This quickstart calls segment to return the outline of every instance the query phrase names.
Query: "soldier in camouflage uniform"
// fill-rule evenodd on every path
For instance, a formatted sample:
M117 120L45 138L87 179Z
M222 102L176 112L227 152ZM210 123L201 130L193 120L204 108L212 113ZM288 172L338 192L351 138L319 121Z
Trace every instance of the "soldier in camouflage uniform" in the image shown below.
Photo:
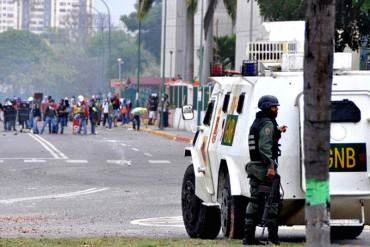
M279 176L276 171L278 165L277 160L280 153L278 142L281 136L281 133L286 131L287 126L278 127L276 120L279 103L277 98L271 95L267 95L260 98L258 106L261 111L256 114L256 118L250 129L249 138L249 149L251 161L247 165L246 169L250 180L250 188L251 198L246 210L245 231L245 235L243 241L243 245L254 245L263 244L255 238L255 232L256 226L260 223L264 208L265 199L269 190L272 185L272 177ZM280 204L280 198L275 198L274 202L269 210L266 224L269 232L269 241L275 244L279 245L278 232L278 219Z

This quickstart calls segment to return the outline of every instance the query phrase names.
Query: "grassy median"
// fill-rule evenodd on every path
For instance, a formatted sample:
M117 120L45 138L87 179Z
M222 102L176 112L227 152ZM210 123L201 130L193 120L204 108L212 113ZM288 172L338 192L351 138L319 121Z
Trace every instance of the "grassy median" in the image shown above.
M99 238L76 238L54 239L44 239L24 238L0 239L0 247L6 247L10 246L21 247L44 247L48 246L55 247L118 247L124 246L137 247L183 246L185 247L192 246L216 247L231 246L242 246L240 240L214 240L210 241L206 240L180 239L158 239L134 238L112 237L103 237ZM303 246L303 243L282 243L281 246Z

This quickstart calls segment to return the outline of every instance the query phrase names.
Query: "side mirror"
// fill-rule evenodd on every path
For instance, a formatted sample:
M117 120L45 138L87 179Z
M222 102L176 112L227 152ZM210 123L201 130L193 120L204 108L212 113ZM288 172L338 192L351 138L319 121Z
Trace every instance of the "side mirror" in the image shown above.
M194 115L193 106L191 105L184 105L182 108L182 115L184 120L190 120L194 119Z

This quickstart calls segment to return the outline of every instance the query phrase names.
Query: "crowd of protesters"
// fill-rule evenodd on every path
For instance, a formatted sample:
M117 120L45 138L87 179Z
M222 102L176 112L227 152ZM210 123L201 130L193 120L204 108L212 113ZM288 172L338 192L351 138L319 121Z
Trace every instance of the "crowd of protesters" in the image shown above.
M147 101L146 108L141 108L142 110L133 109L133 105L129 99L120 98L116 93L113 96L103 97L94 94L90 99L81 95L77 97L63 98L57 101L50 96L43 98L29 97L26 101L15 97L6 99L3 104L0 102L0 118L4 123L4 131L15 131L17 134L17 121L21 132L31 132L35 134L44 134L46 128L50 134L63 134L66 127L71 124L73 128L73 134L82 135L88 135L88 128L91 135L97 135L96 127L101 126L110 129L113 127L118 127L119 121L122 126L132 121L134 131L140 129L141 116L144 109L148 114L148 125L160 124L155 122L158 114L159 102L157 94L150 95ZM166 97L163 102L164 106L163 122L164 127L168 127L168 102Z

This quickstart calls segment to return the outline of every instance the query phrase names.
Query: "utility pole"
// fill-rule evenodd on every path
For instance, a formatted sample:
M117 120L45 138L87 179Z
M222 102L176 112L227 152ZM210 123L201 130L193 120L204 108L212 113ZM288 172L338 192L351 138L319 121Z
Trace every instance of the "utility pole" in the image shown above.
M166 56L166 35L167 15L167 0L164 0L164 7L163 11L164 15L163 20L163 36L162 57L162 76L161 95L161 105L160 124L160 129L163 130L164 126L164 110L165 90L165 82L166 78L165 74Z
M141 18L138 18L139 23L138 24L138 54L137 71L137 81L136 98L136 107L140 106L139 105L139 100L140 82L141 64L141 23Z
M335 0L306 0L307 7L306 18L305 43L304 74L304 159L306 186L306 205L305 209L306 219L306 245L310 247L323 247L330 246L330 227L329 204L330 200L329 185L329 168L328 168L330 141L330 134L331 112L330 110L331 100L333 69L334 35L335 31Z
M201 114L202 108L201 110L202 95L202 91L203 80L202 76L203 72L203 68L204 50L203 43L204 23L204 0L201 0L201 12L200 16L201 20L200 31L200 51L199 70L199 83L197 101L197 125L200 126L201 120Z

